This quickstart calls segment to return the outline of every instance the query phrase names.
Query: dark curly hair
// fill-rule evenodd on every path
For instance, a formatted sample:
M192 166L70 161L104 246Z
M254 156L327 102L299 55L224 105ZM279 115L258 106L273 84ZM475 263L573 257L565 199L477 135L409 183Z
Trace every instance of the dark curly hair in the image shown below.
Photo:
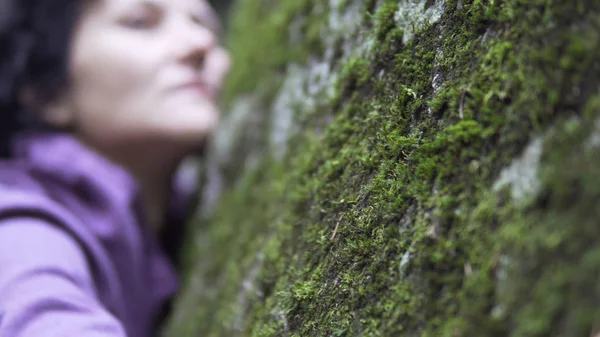
M70 44L75 26L86 0L0 0L0 61L0 157L9 157L12 136L17 132L26 128L43 127L39 120L19 102L19 93L25 88L34 95L36 105L42 105L51 102L68 86L68 69Z

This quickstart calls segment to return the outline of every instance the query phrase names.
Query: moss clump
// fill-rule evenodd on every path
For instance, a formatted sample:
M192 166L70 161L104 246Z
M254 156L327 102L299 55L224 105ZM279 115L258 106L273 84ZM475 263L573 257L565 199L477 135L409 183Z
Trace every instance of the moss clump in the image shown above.
M363 53L344 55L339 45L332 69L339 75L334 96L295 118L304 130L290 139L290 150L283 161L264 156L257 168L245 173L224 197L211 220L195 227L189 253L198 261L189 270L189 279L166 335L197 336L588 336L597 330L600 299L596 278L600 271L600 228L596 224L600 207L598 119L600 104L599 4L595 1L447 0L440 21L424 24L406 44L393 14L408 1L364 1L363 32L352 38L373 44ZM284 65L302 61L307 54L319 58L329 47L316 32L323 21L353 4L350 0L329 8L307 0L241 0L236 8L229 43L239 63L227 97L251 92L258 81L274 90L264 103L276 96ZM534 138L541 138L542 155L537 166L539 191L525 198L511 200L510 185L498 191L493 183ZM286 24L304 16L301 32L307 37L291 46ZM270 36L252 46L259 31Z

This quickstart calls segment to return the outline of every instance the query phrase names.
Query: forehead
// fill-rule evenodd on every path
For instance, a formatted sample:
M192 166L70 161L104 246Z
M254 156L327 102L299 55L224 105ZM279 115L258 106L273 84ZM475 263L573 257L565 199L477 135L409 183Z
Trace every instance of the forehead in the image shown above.
M218 17L207 0L96 0L91 2L92 7L108 12L114 12L128 9L135 6L150 6L168 10L172 9L180 11L197 13L200 15L210 15L216 19Z
M220 33L222 32L222 25L219 17L207 0L88 0L87 4L87 8L84 13L84 17L88 18L92 16L101 21L103 17L108 18L118 16L131 10L142 7L146 7L156 9L163 11L176 11L192 15L204 22L208 26Z

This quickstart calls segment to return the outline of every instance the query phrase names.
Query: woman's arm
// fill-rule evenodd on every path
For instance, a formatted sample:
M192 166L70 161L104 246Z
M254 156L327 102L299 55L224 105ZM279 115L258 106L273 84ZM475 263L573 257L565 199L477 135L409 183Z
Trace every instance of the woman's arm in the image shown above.
M47 337L51 336L72 337L125 337L126 333L118 320L102 307L95 294L95 289L83 250L72 237L58 227L39 219L29 218L0 220L0 337Z

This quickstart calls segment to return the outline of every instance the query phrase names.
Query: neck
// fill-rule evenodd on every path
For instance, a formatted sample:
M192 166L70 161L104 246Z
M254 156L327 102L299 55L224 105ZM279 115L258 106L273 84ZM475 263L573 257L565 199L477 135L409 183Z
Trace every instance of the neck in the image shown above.
M143 213L148 223L148 225L154 232L158 233L163 227L169 207L173 177L184 155L175 153L175 151L162 151L158 146L153 148L153 151L140 151L137 149L114 151L106 151L96 148L98 150L110 160L120 165L128 171L136 181L139 187L140 199Z
M158 233L163 227L169 207L173 177L178 165L179 161L171 161L171 166L161 162L162 165L151 166L148 161L138 161L134 163L122 163L123 166L132 174L139 186L140 199L143 213L148 225L154 232Z
M143 172L133 173L137 180L140 187L140 196L144 214L149 226L154 232L158 232L162 229L168 210L171 192L171 186L173 173L171 171L157 174L149 172Z

